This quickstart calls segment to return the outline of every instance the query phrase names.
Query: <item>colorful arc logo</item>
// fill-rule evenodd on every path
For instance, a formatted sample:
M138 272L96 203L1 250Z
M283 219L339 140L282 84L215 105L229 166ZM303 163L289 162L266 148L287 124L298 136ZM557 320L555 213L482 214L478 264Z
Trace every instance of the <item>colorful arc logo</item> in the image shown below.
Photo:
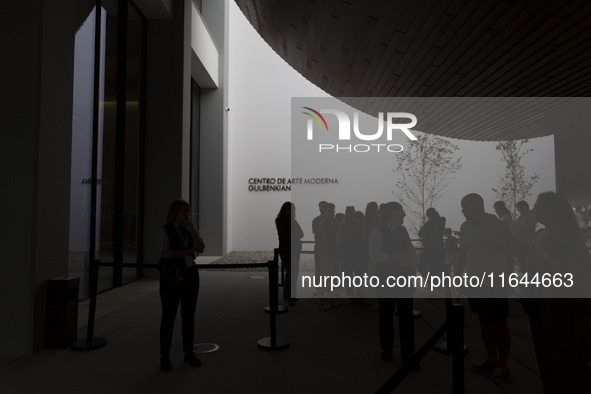
M317 111L311 108L307 107L301 107L308 110L312 112L318 116L321 119L325 126L327 131L328 131L328 127L326 122L323 116ZM313 118L319 125L322 130L323 127L318 118L312 114L308 112L302 112L305 114Z

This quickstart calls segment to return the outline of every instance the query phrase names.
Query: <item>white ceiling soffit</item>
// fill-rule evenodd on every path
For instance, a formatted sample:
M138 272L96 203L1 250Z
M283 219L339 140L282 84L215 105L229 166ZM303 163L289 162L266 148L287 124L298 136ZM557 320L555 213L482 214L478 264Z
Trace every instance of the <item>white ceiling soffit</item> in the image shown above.
M219 52L214 40L203 19L201 14L194 3L192 7L191 24L191 63L192 77L201 88L218 88Z
M591 97L591 2L584 0L571 1L551 0L542 2L521 0L510 1L438 0L355 1L351 0L235 0L246 17L267 43L288 63L310 81L335 97ZM564 128L548 125L544 127L497 130L483 129L475 130L468 127L438 128L432 133L451 137L475 140L493 140L530 138L560 132ZM364 101L357 104L359 110L375 115L377 111ZM584 100L579 104L586 108L588 100Z

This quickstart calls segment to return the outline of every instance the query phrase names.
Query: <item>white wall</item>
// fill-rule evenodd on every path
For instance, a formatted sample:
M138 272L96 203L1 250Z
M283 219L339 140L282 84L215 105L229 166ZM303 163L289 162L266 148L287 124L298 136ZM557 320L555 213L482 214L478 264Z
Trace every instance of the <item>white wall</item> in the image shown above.
M229 181L231 192L228 196L232 214L228 219L228 232L231 242L227 251L272 250L278 243L274 220L282 203L290 200L290 192L248 192L248 179L252 177L291 177L290 132L291 97L327 97L328 95L304 78L275 53L258 34L246 19L235 3L230 1L229 73L228 154Z
M228 251L272 250L278 243L274 223L274 219L282 203L291 200L290 192L248 192L248 179L252 177L289 177L291 173L291 97L329 97L326 93L311 83L294 70L269 47L249 23L234 2L230 1L229 61L228 166L228 241ZM436 206L440 213L445 216L450 227L458 229L464 220L460 208L460 200L466 193L477 192L484 197L487 211L493 212L492 205L496 199L491 187L497 187L498 179L504 175L504 165L500 160L500 153L495 150L496 143L451 140L460 147L458 154L463 156L463 169L456 174L456 179ZM532 197L528 200L532 206L538 193L555 189L553 136L531 140L529 147L536 149L524 161L528 175L536 171L541 178L532 191ZM305 233L304 239L312 240L311 221L317 214L317 201L311 197L305 205L298 202L298 220ZM379 176L384 184L384 192L377 197L377 203L396 200L391 191L395 187L396 175L391 171L395 166L394 160L390 168L382 168ZM349 195L340 195L334 198L337 212L344 212L345 205L355 204L356 209L364 211L366 201L352 201Z
M68 265L68 232L70 165L72 112L72 85L75 15L75 2L71 0L55 2L19 1L3 12L0 22L7 33L0 40L5 55L3 87L0 91L0 102L9 104L2 115L2 133L0 137L0 156L3 164L0 168L0 175L4 213L0 233L3 271L0 281L0 363L30 354L42 348L45 335L47 279L67 275Z

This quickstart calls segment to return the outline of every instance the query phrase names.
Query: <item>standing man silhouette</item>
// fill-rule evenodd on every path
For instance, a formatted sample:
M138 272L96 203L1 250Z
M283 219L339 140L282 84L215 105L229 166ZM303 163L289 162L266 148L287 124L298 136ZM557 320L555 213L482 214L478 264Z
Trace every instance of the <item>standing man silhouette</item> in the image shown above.
M480 195L473 193L464 196L461 202L462 212L466 219L460 230L460 238L459 265L467 275L480 277L485 274L492 274L496 277L498 273L507 272L507 259L511 252L511 236L508 226L502 221L493 215L485 212L483 199ZM476 293L477 290L470 288L466 289L472 311L477 314L481 328L483 341L485 346L487 358L483 363L474 366L475 371L490 372L496 381L506 381L510 375L507 363L511 346L511 335L507 327L508 303L506 292L499 288L484 287L488 293Z

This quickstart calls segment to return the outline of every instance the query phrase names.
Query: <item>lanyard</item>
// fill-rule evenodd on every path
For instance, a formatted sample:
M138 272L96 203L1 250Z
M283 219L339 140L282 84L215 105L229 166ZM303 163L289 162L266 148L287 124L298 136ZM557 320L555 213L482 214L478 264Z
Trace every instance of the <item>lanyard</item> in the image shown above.
M185 232L181 231L181 229L175 222L174 226L181 237L182 240L185 248L188 248L188 235L186 231Z

